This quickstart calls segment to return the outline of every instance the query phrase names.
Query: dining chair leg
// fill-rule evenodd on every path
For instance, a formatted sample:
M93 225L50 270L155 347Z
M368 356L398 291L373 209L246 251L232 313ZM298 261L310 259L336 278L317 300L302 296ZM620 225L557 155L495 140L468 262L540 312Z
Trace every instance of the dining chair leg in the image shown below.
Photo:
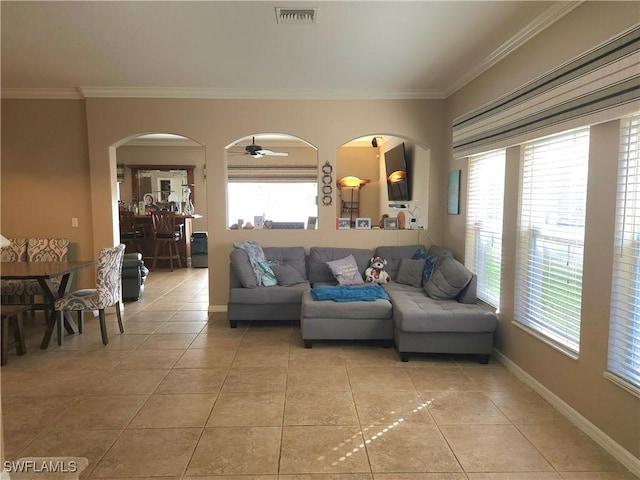
M8 356L8 332L9 318L6 316L1 316L1 356L0 365L4 366L7 362Z
M64 316L64 311L60 310L58 318L56 322L57 340L58 346L62 346L64 331L64 325L65 321Z
M105 316L105 312L104 308L99 310L99 315L100 327L102 339L103 344L106 345L108 344L108 339L106 323Z
M23 315L20 311L15 317L14 328L14 336L16 343L16 351L17 355L23 355L27 353L26 344L23 325Z
M119 328L121 334L124 333L124 328L122 320L122 315L120 301L119 301L115 303L116 308L116 312Z
M79 335L83 333L83 328L84 312L81 310L80 309L77 313L78 331Z

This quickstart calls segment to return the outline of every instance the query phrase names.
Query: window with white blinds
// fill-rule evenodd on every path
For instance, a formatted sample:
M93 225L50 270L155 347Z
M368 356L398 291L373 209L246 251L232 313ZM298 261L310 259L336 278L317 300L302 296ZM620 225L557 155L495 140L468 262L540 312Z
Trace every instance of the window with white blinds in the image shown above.
M632 117L622 120L620 152L619 158L614 261L613 270L607 376L638 395L640 391L640 112Z
M584 232L589 145L589 128L584 128L537 140L523 145L520 191L520 204L516 266L515 320L560 349L570 354L579 353L582 283Z
M502 249L503 211L505 168L506 150L502 149L468 158L467 219L465 241L465 266L477 274L477 297L496 308L500 305L500 292Z

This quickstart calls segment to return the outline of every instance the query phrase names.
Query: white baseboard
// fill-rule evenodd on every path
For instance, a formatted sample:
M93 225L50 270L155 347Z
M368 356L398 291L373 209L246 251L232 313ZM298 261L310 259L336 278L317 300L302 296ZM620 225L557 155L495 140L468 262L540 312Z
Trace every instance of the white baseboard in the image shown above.
M512 373L535 391L550 403L562 414L627 468L635 475L640 477L640 460L634 456L605 433L565 402L517 365L498 350L494 349L493 353L496 359L501 363Z
M222 313L227 312L227 305L209 305L208 310L210 312L218 313Z

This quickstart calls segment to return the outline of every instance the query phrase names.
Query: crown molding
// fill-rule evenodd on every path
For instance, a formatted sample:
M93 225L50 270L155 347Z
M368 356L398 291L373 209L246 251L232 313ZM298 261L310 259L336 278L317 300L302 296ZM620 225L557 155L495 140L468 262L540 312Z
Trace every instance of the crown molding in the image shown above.
M84 98L81 92L78 88L2 88L1 93L0 91L1 98L12 99L82 99Z
M440 89L417 90L412 91L378 90L328 90L290 89L283 90L265 89L236 89L214 88L195 88L117 87L80 87L82 94L85 98L181 98L204 99L275 99L279 100L296 99L304 100L343 99L445 99L444 92Z
M444 91L446 97L448 97L472 81L500 61L505 58L541 32L582 4L584 0L576 0L578 1L557 2L540 15L533 21L488 56L482 61L469 70L460 78Z
M77 88L3 88L0 97L10 99L72 99L105 98L206 99L245 99L256 100L260 99L285 100L365 100L388 99L446 99L443 89L429 89L409 91L381 90L338 90L330 91L299 89L276 90L264 89L187 88L176 87L79 87Z

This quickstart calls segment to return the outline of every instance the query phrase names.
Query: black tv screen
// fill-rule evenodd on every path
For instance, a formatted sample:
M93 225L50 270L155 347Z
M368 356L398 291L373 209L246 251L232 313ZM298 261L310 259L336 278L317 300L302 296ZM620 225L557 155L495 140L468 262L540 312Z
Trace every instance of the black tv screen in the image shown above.
M405 156L405 148L404 143L402 143L384 153L387 179L387 185L389 201L410 201L409 181Z

